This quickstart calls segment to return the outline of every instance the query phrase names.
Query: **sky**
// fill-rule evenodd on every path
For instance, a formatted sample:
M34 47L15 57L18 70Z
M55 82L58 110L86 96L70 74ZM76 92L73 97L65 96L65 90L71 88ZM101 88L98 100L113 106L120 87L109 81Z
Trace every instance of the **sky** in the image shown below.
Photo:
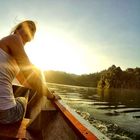
M64 71L69 73L82 74L87 74L101 71L113 65L120 66L124 70L130 68L140 67L140 4L140 0L12 0L6 1L0 1L0 19L0 38L1 38L9 34L11 30L15 25L24 20L29 19L35 21L37 27L37 31L33 41L26 45L25 49L32 63L44 70L55 70Z

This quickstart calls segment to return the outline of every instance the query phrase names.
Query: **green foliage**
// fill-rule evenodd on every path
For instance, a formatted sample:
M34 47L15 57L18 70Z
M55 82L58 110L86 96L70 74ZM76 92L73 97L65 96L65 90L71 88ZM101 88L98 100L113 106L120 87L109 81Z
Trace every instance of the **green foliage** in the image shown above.
M101 78L98 83L98 88L140 88L140 68L129 68L125 70L127 71L122 71L120 67L115 67L117 66L113 65L112 66L107 69L109 70L106 70L106 72L102 74Z
M69 74L69 73L58 71L48 71L44 72L45 78L47 82L62 84L73 85L91 87L95 87L108 89L109 88L139 88L140 90L140 68L128 68L124 71L122 71L120 67L115 67L117 66L113 65L107 69L97 73L86 74L82 75Z
M89 74L81 75L69 74L69 73L57 71L48 71L44 72L44 73L46 81L52 83L65 84L69 85L84 86L93 87L97 87L97 84L100 79L100 75L102 74L98 73L91 74L87 75Z
M77 75L71 74L65 73L67 72L53 71L46 71L45 73L44 71L45 78L47 82L54 83L62 84L73 85L80 85L82 84L77 81L76 80Z

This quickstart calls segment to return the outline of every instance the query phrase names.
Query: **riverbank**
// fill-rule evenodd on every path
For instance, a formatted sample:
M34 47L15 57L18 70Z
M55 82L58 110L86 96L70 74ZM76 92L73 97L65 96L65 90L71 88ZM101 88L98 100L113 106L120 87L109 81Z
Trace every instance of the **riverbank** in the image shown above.
M140 134L139 136L129 131L127 131L121 128L116 124L114 124L100 120L94 119L93 116L92 118L88 112L82 112L78 110L74 110L80 115L91 124L99 130L109 138L109 139L114 140L136 140L140 139Z

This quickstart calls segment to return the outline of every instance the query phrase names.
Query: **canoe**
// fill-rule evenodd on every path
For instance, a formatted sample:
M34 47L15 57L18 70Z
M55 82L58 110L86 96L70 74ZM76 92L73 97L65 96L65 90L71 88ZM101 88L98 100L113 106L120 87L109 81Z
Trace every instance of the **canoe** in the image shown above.
M45 97L43 97L42 102L44 104L38 108L35 108L31 114L31 120L27 128L28 136L30 136L30 139L35 140L85 140L108 140L108 138L97 129L90 124L85 120L77 113L71 108L66 104L64 103L62 99L55 101L52 102ZM15 85L13 85L13 89L14 93L20 92L25 92L30 89L27 88ZM39 111L37 110L41 107L41 110ZM30 92L32 92L31 89ZM40 113L36 113L36 112L38 112Z

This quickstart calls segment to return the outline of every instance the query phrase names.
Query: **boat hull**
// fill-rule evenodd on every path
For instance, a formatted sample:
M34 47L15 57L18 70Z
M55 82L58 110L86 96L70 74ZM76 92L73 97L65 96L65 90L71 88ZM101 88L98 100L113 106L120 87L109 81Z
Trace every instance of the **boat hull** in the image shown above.
M30 120L31 118L30 124L27 129L28 131L28 133L33 140L80 140L84 139L93 140L108 140L108 138L98 130L90 124L85 120L78 114L61 100L59 100L52 102L46 99L48 98L44 97L43 97L39 105L35 108L33 108L33 110L30 115ZM30 89L19 86L14 85L13 88L14 92L17 95L19 95L23 92L25 92ZM33 92L31 89L30 92ZM18 94L17 93L17 92L21 92Z

